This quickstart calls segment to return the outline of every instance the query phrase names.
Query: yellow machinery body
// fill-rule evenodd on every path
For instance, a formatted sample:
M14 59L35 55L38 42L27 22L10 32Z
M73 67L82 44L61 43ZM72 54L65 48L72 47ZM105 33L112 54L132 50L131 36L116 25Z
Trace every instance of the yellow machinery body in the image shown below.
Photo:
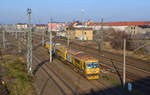
M95 58L85 53L78 50L73 49L69 49L62 45L58 46L56 46L56 55L58 56L70 66L74 68L74 70L85 76L88 79L99 79L100 70L99 66L98 59Z

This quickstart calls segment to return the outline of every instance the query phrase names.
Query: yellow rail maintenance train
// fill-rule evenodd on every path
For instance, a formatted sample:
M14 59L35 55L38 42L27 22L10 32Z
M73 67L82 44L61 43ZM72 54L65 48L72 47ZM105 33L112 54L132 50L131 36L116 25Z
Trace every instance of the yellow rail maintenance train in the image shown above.
M61 60L62 61L70 66L74 68L74 70L78 72L88 79L99 79L100 68L99 67L98 59L95 58L81 51L73 49L69 49L67 48L63 45L56 45L52 46L56 48L52 48L55 49L55 55L59 57ZM46 44L49 45L49 43Z
M52 42L52 53L54 56L55 52L55 44L56 43ZM45 44L45 46L48 50L49 53L50 43L48 40Z

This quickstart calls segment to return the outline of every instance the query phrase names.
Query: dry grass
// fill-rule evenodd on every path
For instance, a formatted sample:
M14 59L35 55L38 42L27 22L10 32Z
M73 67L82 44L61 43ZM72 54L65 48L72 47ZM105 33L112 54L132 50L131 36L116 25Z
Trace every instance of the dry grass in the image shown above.
M0 64L3 69L2 73L0 75L6 82L7 80L7 85L11 95L35 95L34 92L34 90L32 84L32 77L28 76L27 73L26 66L22 58L17 58L13 56L8 56L8 54L6 58L6 56L4 57L5 61L5 64L1 62ZM14 58L11 60L9 59Z

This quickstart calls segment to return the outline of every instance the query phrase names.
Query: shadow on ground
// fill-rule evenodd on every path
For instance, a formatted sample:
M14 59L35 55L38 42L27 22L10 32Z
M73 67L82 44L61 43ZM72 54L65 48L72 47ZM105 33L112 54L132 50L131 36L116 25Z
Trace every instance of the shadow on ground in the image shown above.
M113 92L117 94L115 95L150 95L149 92L150 94L150 84L149 80L150 82L150 77L147 77L136 81L131 82L132 86L132 90L130 93L128 90L128 83L126 83L126 86L124 90L122 87L123 86L116 86L108 88L103 90L95 91L92 89L91 90L89 93L84 93L79 95L113 95L110 93L108 93L114 89L115 89L117 90ZM140 83L144 82L143 83L143 84ZM144 84L145 83L147 84Z
M37 71L47 62L50 60L46 60L44 61L43 61L37 65L33 71L33 75L36 75Z
M127 83L125 89L123 89L121 85L119 85L112 87L104 89L98 91L94 91L92 88L89 92L88 90L89 93L78 93L78 91L73 91L76 93L72 95L149 95L150 91L150 76L142 79L141 79L131 82L132 86L132 90L129 94L128 89L128 85ZM33 72L34 75L36 75L36 74L40 68L45 69L41 67L45 64L47 64L45 63L49 61L48 60L44 60L46 61L43 61L37 65ZM51 77L50 77L46 80L42 82L44 82L44 86L43 84L40 90L40 94L38 95L45 95L43 94L46 88L47 82L48 84L49 79L53 78ZM63 95L68 95L63 91L62 90L64 89L60 87L59 84L60 83L58 83L53 79L54 82L58 87L60 91L63 92ZM79 89L81 88L78 88L75 90ZM48 74L47 72L46 74ZM49 74L48 76L50 76ZM121 76L120 77L121 79Z

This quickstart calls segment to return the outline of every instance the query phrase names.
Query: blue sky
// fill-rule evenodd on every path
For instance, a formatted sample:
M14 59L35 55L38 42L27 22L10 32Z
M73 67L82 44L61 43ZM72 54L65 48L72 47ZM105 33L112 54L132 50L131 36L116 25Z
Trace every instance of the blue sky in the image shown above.
M27 22L27 14L26 10L27 8L31 8L32 10L32 23L48 23L49 19L53 17L54 21L61 21L61 22L77 20L81 20L82 16L81 13L81 9L84 8L85 12L85 20L91 19L92 20L98 22L103 16L105 22L106 21L150 21L150 0L1 0L0 4L0 23L3 24L14 24L18 22Z

